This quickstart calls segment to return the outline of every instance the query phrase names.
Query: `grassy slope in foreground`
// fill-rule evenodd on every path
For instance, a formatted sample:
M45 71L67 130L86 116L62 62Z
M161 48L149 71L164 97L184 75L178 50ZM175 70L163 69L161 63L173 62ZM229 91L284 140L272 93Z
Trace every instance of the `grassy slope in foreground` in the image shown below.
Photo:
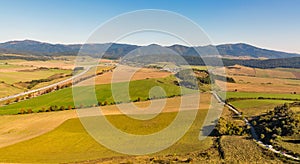
M43 108L47 109L50 105L64 106L67 108L68 105L74 106L72 91L72 88L67 88L61 90L44 95L20 102L1 107L0 108L0 115L7 114L16 114L22 109L26 109L30 108L34 111L37 111ZM157 79L149 79L133 81L129 82L130 95L132 100L135 100L139 98L142 100L146 100L149 96L149 92L152 87L157 86L161 87L165 91L167 96L176 95L181 93L180 87L176 86L173 82L175 79L171 75L170 77ZM98 101L102 102L107 101L108 105L114 100L112 96L111 88L111 84L105 84L101 85L95 85L96 94ZM83 86L79 88L78 92L81 98L81 101L86 101L89 105L93 105L89 101L90 92L87 91L93 87L91 86ZM123 96L127 94L127 90L121 89L129 83L124 81L123 83L115 83L114 88L115 86L118 92L117 96ZM186 92L191 92L191 90L185 89Z
M300 146L299 142L300 134L292 136L286 136L281 138L281 140L277 140L274 142L283 148L287 150L291 151L295 153L300 154Z
M82 126L79 119L70 119L54 130L48 133L30 140L22 142L6 147L0 149L0 162L66 162L86 160L96 159L105 157L122 156L123 155L107 149L98 143L92 138L88 134ZM132 132L136 134L147 134L158 131L164 128L172 122L177 113L163 113L153 119L148 121L129 121L128 117L123 115L118 115L106 116L112 123L122 130ZM175 154L185 153L198 150L205 150L212 146L213 140L209 137L201 141L198 140L199 130L206 115L207 111L205 110L199 110L197 116L196 120L186 134L177 142L169 148L156 154ZM119 139L109 136L113 140L117 140ZM129 143L128 146L131 146L135 143ZM188 116L184 119L191 119ZM187 116L190 111L186 111Z
M250 139L245 138L247 137L241 136L222 136L221 141L221 145L224 152L225 157L225 161L232 163L248 162L253 163L282 163L281 161L274 159L273 159L269 156L274 156L270 152L268 156L268 151L262 153L262 149L258 147L259 146Z

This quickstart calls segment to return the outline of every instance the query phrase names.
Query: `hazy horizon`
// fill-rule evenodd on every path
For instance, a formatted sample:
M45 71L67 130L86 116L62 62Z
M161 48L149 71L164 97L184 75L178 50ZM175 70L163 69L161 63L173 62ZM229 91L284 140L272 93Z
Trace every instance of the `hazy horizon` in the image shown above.
M9 40L4 42L0 42L1 43L11 42L16 41L26 41L26 40L30 41L34 41L38 42L51 44L55 45L57 44L66 45L70 45L87 44L108 44L112 43L117 44L125 44L130 45L143 46L147 46L155 44L158 45L165 47L167 47L175 45L180 45L190 47L192 47L189 45L179 43L163 44L152 42L153 43L143 44L137 44L122 42L105 42L101 43L97 42L89 43L61 43L57 42L57 43L43 41L32 39L17 39L15 40ZM213 46L223 45L230 44L248 44L248 45L263 49L276 51L290 53L300 54L299 52L292 52L280 50L276 50L276 49L262 47L258 45L254 45L249 43L236 42L236 43L229 42L227 43L216 44L200 45L192 45L193 48L194 47L202 46L203 47L212 45Z

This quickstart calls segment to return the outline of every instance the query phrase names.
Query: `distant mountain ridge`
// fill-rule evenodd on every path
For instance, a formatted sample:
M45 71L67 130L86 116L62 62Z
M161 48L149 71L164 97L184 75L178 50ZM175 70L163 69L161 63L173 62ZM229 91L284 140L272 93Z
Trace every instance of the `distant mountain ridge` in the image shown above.
M0 53L12 53L28 55L47 56L76 55L80 51L84 54L93 56L94 55L98 55L104 53L104 56L110 58L117 58L122 57L134 50L142 48L142 49L155 53L170 53L166 48L172 51L177 53L182 56L198 56L198 51L200 56L207 56L211 55L214 56L219 55L222 57L239 57L262 58L267 58L272 59L283 58L300 57L300 54L283 52L259 48L254 46L242 43L234 44L225 44L214 46L210 45L206 46L201 46L189 47L182 45L162 46L154 44L146 46L140 46L134 45L113 43L95 44L72 44L68 45L62 44L53 44L41 42L30 40L25 40L21 41L11 41L3 43L0 43ZM140 50L135 53L141 52Z

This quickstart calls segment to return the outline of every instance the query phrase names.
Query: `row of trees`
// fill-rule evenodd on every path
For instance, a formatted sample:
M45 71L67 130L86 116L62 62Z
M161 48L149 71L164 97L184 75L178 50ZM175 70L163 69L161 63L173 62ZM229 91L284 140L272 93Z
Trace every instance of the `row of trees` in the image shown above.
M51 106L47 108L43 107L43 108L37 111L37 113L46 112L58 111L69 110L75 109L75 107L73 107L70 105L66 107L64 106L60 106L60 107L56 105L51 105ZM31 109L26 109L22 108L18 113L19 114L28 114L33 113L35 112Z
M43 108L38 110L37 112L39 113L44 112L61 111L65 110L78 109L85 108L96 107L103 106L112 105L124 103L134 102L138 102L142 101L158 99L165 98L171 98L177 96L183 96L180 94L176 95L172 95L160 97L154 97L143 99L139 97L138 97L127 102L120 102L110 101L112 102L106 101L102 101L104 102L98 101L97 104L82 104L78 106L72 106L70 105L66 107L67 106L64 106L52 105L47 108L43 107ZM33 113L35 112L31 109L26 109L22 108L18 113L19 114L28 114Z

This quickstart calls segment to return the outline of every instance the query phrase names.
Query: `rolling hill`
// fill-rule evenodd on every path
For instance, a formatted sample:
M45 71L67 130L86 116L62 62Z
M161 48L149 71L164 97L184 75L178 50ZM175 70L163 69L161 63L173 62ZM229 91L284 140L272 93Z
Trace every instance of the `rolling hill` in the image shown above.
M287 53L283 52L264 49L256 47L246 44L242 43L234 44L226 44L214 46L210 45L206 46L201 46L189 47L181 45L175 45L163 47L163 46L153 44L146 46L141 46L125 44L110 43L98 44L73 44L69 45L59 44L53 44L41 42L30 40L25 40L21 41L11 41L3 43L0 43L0 53L8 53L29 55L46 56L74 55L76 55L79 51L83 54L93 56L101 54L108 58L117 58L122 57L131 52L135 49L138 53L140 49L147 49L147 52L158 52L161 54L167 54L171 51L178 54L182 56L198 56L198 52L202 56L210 56L233 57L240 57L261 58L265 58L272 59L281 58L300 57L300 54L292 53Z

